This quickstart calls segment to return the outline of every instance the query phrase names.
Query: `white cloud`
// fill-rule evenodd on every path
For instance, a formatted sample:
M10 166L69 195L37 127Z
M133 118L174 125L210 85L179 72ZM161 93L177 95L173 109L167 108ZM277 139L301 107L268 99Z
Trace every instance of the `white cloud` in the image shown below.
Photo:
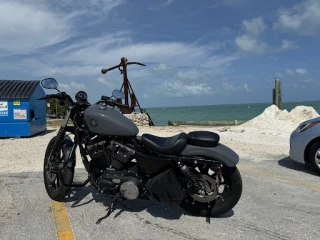
M96 80L101 83L108 84L109 82L105 79L101 77Z
M233 54L233 55L226 56L220 55L215 55L211 57L204 63L199 66L206 68L210 68L211 73L215 74L222 74L224 71L225 67L227 67L234 61L240 58L239 57L237 54Z
M251 52L261 53L265 52L266 48L267 48L267 44L260 39L267 28L261 17L257 17L249 20L243 20L242 22L242 26L244 29L244 34L235 38L235 43L241 50Z
M161 10L166 7L170 5L175 1L173 0L164 0L160 2L160 4L155 5L157 6L149 7L148 10Z
M301 74L306 74L307 72L308 71L304 68L299 68L295 70L296 73Z
M285 71L286 74L289 75L294 75L294 71L288 68L286 68Z
M199 80L201 77L201 73L199 71L193 70L188 70L186 71L178 71L176 74L177 77L181 79L194 80Z
M166 70L171 69L168 65L163 63L161 63L157 64L154 68L153 66L153 70L159 71L163 71Z
M246 51L250 51L260 53L264 53L267 47L267 45L266 43L261 41L258 39L248 35L245 34L238 37L236 37L235 42L236 44L241 50Z
M66 90L75 89L79 91L82 90L80 91L85 91L86 89L86 88L85 84L72 81L72 82L68 84L60 83L59 82L59 87Z
M15 2L1 2L0 13L0 29L1 33L0 44L0 55L25 54L40 48L50 46L63 41L69 38L73 35L70 23L66 16L59 15L37 6L22 4Z
M69 39L79 33L83 34L79 19L87 19L91 22L94 17L87 18L89 14L98 14L97 19L103 16L102 11L112 13L115 6L111 4L111 0L107 0L103 2L108 8L99 10L99 5L103 5L101 1L89 0L82 4L73 0L60 1L54 4L50 1L38 0L37 3L25 4L13 0L10 4L6 3L12 11L14 4L22 9L17 21L12 16L9 24L16 22L19 34L8 31L2 31L6 37L0 40L0 56L4 48L7 54L27 53L42 48L35 55L23 56L8 68L16 68L23 74L30 76L43 77L53 76L59 81L60 87L71 91L75 90L84 90L85 84L76 82L84 76L87 80L94 79L98 89L103 84L111 88L121 86L122 77L117 70L107 73L106 78L102 78L101 69L110 67L119 63L121 57L125 56L130 61L138 61L147 64L147 67L129 65L128 69L129 79L132 84L142 84L138 86L146 89L157 86L164 91L175 94L179 89L181 95L196 95L212 93L213 89L207 84L213 81L214 77L224 74L232 62L238 59L239 55L216 55L212 53L222 46L216 42L210 42L206 45L200 45L200 42L168 41L137 41L135 37L136 32L127 31L115 32L111 29L108 34L84 38L85 35L77 35L76 42ZM256 32L253 25L245 25L249 32ZM43 48L57 43L61 44L48 48ZM14 39L11 49L9 39ZM93 9L101 11L98 13L93 13ZM0 28L5 25L0 21ZM67 84L67 80L74 81ZM28 19L28 14L33 16ZM76 28L78 32L72 32ZM162 79L168 79L167 83ZM5 18L0 15L0 19ZM149 95L150 100L153 95Z
M116 89L118 88L119 90L122 84L122 81L117 81L113 79L109 78L111 79L106 79L102 77L100 77L96 80L99 82L105 85L110 89Z
M149 97L149 95L148 94L144 94L141 96L145 99L148 99Z
M160 4L163 5L165 5L163 6L169 5L173 3L173 0L166 0Z
M41 77L52 76L62 80L66 77L71 78L75 76L86 76L87 79L94 78L97 84L105 84L109 89L119 88L122 83L122 76L117 69L109 72L105 75L101 75L101 69L110 67L119 63L121 57L125 56L130 61L138 61L143 63L147 63L146 67L134 65L128 66L128 75L129 79L132 84L139 84L139 88L146 88L158 85L162 92L174 93L170 95L196 95L201 93L206 94L211 89L206 82L213 81L214 77L225 74L231 62L236 60L240 57L237 55L223 56L225 55L213 55L207 48L207 46L191 45L181 42L136 42L132 40L129 33L120 32L101 37L88 39L72 44L67 45L57 51L53 51L33 58L29 57L21 61L17 67L21 69L27 69L28 73L32 72L36 76ZM181 87L182 93L175 93ZM168 82L163 83L163 79L168 79Z
M25 59L21 67L29 71L33 71L33 74L37 76L52 74L64 76L94 76L96 79L101 76L101 69L110 67L119 63L121 57L125 56L130 61L138 61L144 63L148 63L146 67L134 65L128 67L129 78L143 78L148 76L152 79L157 75L170 74L175 77L181 75L179 67L187 68L192 67L197 70L188 71L188 76L195 75L200 76L209 75L213 76L223 74L231 62L239 58L239 56L235 55L226 56L222 55L212 55L210 51L210 46L191 45L181 42L136 42L131 39L130 33L126 32L120 32L100 37L83 40L66 46L57 51L51 52L38 57ZM108 77L120 73L116 70L107 73ZM50 54L50 58L46 57Z
M69 84L59 83L59 88L66 90L70 90L70 85Z
M244 84L243 86L246 91L248 92L252 91L252 88L249 87L248 84Z
M320 27L320 1L316 0L305 0L289 9L282 9L278 10L278 18L273 27L278 30L285 31L292 31L297 33L300 35L313 35L317 34Z
M243 20L242 23L245 30L247 34L254 36L259 36L264 33L267 28L267 27L263 21L264 20L260 17L258 17L248 20Z
M226 77L225 77L221 80L223 80L222 83L223 88L229 92L232 91L239 91L243 90L247 92L248 92L252 91L252 87L251 89L247 83L246 83L242 85L238 86L231 82L228 81L230 80Z
M299 48L299 45L298 45L292 41L286 40L282 40L282 42L281 49L285 50L290 49L294 49Z
M90 22L96 22L109 17L110 13L114 8L124 4L124 0L97 0L79 1L74 0L56 1L39 0L35 1L13 0L10 1L0 0L0 29L1 33L0 44L0 56L20 54L26 54L60 43L80 34L82 26L93 24Z
M131 38L129 33L123 33L121 34L114 34L82 41L75 44L70 45L56 53L54 57L61 62L77 62L84 65L91 65L95 64L99 65L104 64L104 67L111 66L118 64L122 56L127 56L128 61L132 61L160 63L166 62L166 64L173 66L181 65L190 66L194 65L194 60L199 60L203 57L207 58L211 54L205 46L191 46L182 42L134 42Z
M153 89L153 91L160 95L162 95L170 97L176 97L195 96L201 96L209 94L214 94L214 90L211 87L204 83L197 83L185 84L184 82L180 81L172 81L168 82L164 82L164 83L160 85L156 85Z
M307 73L307 69L303 68L298 68L294 70L287 68L284 70L284 74L289 75L301 74L302 75ZM280 77L281 74L283 77L283 74L279 73L276 74Z

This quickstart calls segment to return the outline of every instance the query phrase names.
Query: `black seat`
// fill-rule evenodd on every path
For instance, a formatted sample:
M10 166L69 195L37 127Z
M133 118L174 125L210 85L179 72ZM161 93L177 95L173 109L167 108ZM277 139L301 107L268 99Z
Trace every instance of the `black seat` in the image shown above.
M191 146L192 145L203 147L215 147L218 145L220 138L220 136L216 133L208 131L193 131L188 134L188 142Z
M181 151L186 147L188 140L188 135L184 132L177 135L170 137L160 137L149 134L143 134L142 137L142 141L143 145L144 145L151 150L155 151L159 153L170 154L175 154Z

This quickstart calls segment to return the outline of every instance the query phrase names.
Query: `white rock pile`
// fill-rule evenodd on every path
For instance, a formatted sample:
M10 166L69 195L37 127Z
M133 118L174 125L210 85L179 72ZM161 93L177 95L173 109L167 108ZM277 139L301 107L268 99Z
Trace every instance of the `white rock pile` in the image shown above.
M298 106L293 109L289 112L286 110L280 110L276 105L272 105L265 109L263 113L249 121L241 125L244 126L257 128L268 129L272 129L285 130L291 131L301 123L301 122L318 117L320 116L315 110L315 109L309 106Z
M142 113L132 112L134 113L128 114L124 114L124 116L125 116L129 119L133 121L137 126L149 126L149 119L147 115L148 114Z

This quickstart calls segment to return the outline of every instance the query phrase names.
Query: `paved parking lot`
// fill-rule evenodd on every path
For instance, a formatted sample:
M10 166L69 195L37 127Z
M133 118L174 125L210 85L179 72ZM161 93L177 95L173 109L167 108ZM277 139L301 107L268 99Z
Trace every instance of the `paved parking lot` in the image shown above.
M67 201L61 204L51 201L45 192L41 172L14 174L0 174L1 195L0 200L0 239L49 239L69 239L73 237L80 240L91 239L247 239L320 239L319 223L320 219L320 177L313 174L303 165L294 162L280 155L278 159L259 162L254 162L249 159L242 159L239 166L243 179L243 194L237 206L223 217L210 219L191 216L179 209L163 204L140 200L126 203L132 210L125 210L119 206L107 219L105 219L97 226L96 221L105 214L111 200L94 191L91 187L74 190ZM86 175L85 170L78 170L76 180L84 179Z

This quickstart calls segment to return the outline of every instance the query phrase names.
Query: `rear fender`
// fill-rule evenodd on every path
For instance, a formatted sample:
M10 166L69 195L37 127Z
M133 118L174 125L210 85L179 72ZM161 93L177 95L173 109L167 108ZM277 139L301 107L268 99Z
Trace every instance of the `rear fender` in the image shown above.
M187 145L185 149L180 153L183 156L199 156L208 157L220 162L225 165L229 167L233 167L237 165L239 161L239 155L231 149L223 144L219 143L216 147L203 147L191 145Z

